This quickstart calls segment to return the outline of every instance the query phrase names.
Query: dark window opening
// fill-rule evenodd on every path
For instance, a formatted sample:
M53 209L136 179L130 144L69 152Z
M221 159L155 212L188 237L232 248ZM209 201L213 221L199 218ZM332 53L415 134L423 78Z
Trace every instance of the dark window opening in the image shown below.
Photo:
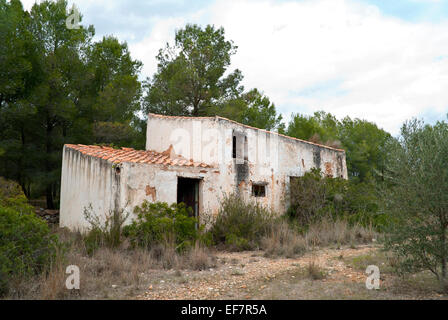
M232 138L232 158L241 161L241 163L248 160L248 141L247 136L239 132L234 132Z
M245 138L244 141L244 160L247 161L248 161L248 141L247 136L243 137Z
M236 159L236 136L233 136L233 140L232 151L232 158Z
M266 195L266 186L264 185L252 185L252 192L253 196L258 197L265 197Z
M178 178L177 197L177 203L183 203L188 207L186 208L191 208L191 215L197 218L199 217L199 187L200 179L184 178L180 177Z

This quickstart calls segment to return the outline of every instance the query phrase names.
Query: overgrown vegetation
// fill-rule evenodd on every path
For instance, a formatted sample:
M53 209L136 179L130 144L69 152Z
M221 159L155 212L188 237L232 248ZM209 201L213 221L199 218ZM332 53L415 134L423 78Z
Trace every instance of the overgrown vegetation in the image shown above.
M83 237L88 255L91 254L97 249L104 246L112 248L118 247L122 242L122 232L123 226L131 213L125 213L124 210L114 210L105 215L104 221L101 221L100 217L94 214L91 204L88 208L84 208L84 217L90 225L88 232Z
M235 251L263 249L267 256L280 256L293 257L301 254L315 247L333 245L347 245L365 243L369 243L377 238L377 233L371 225L364 226L357 222L350 223L344 216L334 216L328 211L323 211L317 215L305 225L288 217L275 215L258 204L250 201L246 201L236 194L231 194L224 197L216 220L210 230L214 244L220 247Z
M274 214L257 203L250 201L246 201L236 194L228 194L223 197L217 217L212 226L210 231L214 244L226 247L227 249L239 251L255 249L259 247L262 239L271 230L274 219Z
M379 200L375 182L372 180L361 182L339 178L329 178L324 176L320 170L313 169L302 177L291 179L290 190L290 204L287 214L290 218L304 228L306 228L312 223L330 217L336 220L347 220L351 225L359 224L365 227L373 226L379 230L386 226L388 219L388 215L379 213L378 206Z
M21 279L26 279L34 275L47 271L52 263L55 259L60 247L57 237L51 234L48 225L34 214L31 207L26 202L26 198L17 184L6 180L0 177L0 296L6 294L11 288L12 283Z
M199 222L192 214L192 209L186 207L184 203L168 205L167 203L150 203L146 201L140 206L135 208L134 212L137 216L135 220L128 226L124 227L124 234L130 239L131 245L149 248L166 244L173 244L177 250L181 251L192 246L195 241L199 240L200 232L203 228L199 226Z
M406 123L402 128L399 140L389 145L391 156L387 161L385 178L387 183L383 191L384 207L393 217L391 226L387 229L385 246L397 257L397 271L401 273L412 273L427 270L433 273L443 287L448 290L447 264L448 260L448 204L448 170L446 166L446 159L448 159L448 123L439 121L435 126L425 125L419 121L415 120Z

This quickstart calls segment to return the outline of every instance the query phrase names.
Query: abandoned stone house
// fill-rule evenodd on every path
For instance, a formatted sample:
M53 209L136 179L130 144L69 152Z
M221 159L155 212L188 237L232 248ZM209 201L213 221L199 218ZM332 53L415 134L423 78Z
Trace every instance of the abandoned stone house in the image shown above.
M320 168L327 176L347 178L346 157L344 151L248 126L220 117L180 117L149 114L147 123L146 150L136 150L129 148L116 149L102 146L65 145L63 153L60 212L60 224L64 227L82 230L89 226L83 215L84 209L92 205L93 213L104 219L105 215L116 209L132 212L134 207L146 200L150 202L185 203L193 209L193 213L203 221L217 214L221 197L228 193L237 192L244 198L253 200L280 213L287 209L289 184L291 180L302 175L313 168Z

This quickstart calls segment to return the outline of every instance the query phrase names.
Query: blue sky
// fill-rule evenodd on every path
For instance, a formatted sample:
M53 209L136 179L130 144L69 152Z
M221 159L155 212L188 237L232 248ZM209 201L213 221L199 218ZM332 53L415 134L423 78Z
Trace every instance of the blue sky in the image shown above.
M183 0L69 0L70 4L75 3L84 17L83 23L95 25L97 38L107 35L116 35L120 40L128 42L132 55L144 63L142 78L153 75L156 67L155 54L166 42L173 40L175 30L188 23L211 24L224 27L227 37L233 40L239 48L237 54L233 57L231 69L239 68L245 76L244 84L247 89L255 87L265 92L287 120L292 112L309 114L319 110L330 112L341 118L348 115L372 121L395 135L404 121L413 117L421 117L430 122L446 119L448 111L448 22L448 0L280 0L238 0L189 1ZM34 0L22 0L26 8L30 8Z
M405 20L413 22L419 22L424 21L437 22L444 20L448 17L448 2L441 0L438 1L424 0L365 0L365 2L376 6L385 14L392 16L398 17Z

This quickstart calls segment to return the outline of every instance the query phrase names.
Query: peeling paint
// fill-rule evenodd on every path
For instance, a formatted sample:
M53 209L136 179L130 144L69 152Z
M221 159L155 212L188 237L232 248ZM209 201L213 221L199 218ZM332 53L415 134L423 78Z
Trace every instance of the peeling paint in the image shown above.
M325 165L325 172L326 176L331 177L333 177L333 167L332 163L328 162L326 162Z
M154 187L150 187L152 186L147 185L145 189L146 193L146 196L151 196L153 201L156 201L156 188Z

